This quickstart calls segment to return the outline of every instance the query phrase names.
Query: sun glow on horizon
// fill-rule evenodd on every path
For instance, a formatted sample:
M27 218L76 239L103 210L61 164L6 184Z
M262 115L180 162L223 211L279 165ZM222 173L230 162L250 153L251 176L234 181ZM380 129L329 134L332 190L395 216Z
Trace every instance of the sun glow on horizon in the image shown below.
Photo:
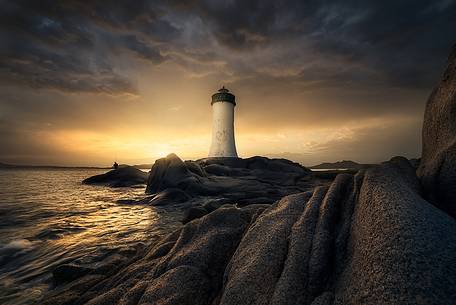
M157 159L165 157L171 153L175 153L183 159L197 159L207 157L211 138L210 130L205 131L188 129L180 131L174 129L166 133L163 129L156 133L152 133L153 128L147 127L138 128L132 126L132 129L110 130L96 132L79 129L65 129L40 132L35 135L49 146L59 148L60 155L79 161L71 163L66 161L65 165L77 165L106 166L115 161L128 164L152 163ZM255 155L262 155L272 157L284 157L308 165L332 159L332 151L337 150L341 158L347 158L357 152L361 159L364 151L356 152L361 148L365 147L370 139L366 136L374 130L379 133L391 134L396 129L403 125L419 125L420 121L414 118L402 117L404 118L380 118L349 122L343 125L331 127L293 128L285 128L272 132L268 130L257 130L247 127L241 119L236 125L236 143L238 151L240 157L249 157ZM49 164L51 161L41 161Z

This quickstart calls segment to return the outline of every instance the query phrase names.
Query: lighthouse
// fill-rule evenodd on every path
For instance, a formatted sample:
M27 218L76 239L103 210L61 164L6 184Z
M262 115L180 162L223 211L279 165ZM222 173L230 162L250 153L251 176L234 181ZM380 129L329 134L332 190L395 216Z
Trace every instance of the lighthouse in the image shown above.
M235 97L230 91L223 86L218 92L212 95L212 100L211 104L212 108L212 119L213 123L212 132L212 141L208 158L209 157L231 157L238 158L235 144L234 129L234 107L236 106Z

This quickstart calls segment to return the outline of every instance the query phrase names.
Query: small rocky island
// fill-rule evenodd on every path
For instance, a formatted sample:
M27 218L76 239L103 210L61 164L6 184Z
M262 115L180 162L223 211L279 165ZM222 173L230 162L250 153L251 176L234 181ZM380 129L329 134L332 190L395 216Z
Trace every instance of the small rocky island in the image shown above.
M91 185L102 185L112 187L129 187L144 184L146 183L148 178L148 174L136 168L129 166L124 165L103 174L93 176L83 180L81 183Z
M260 158L215 160L209 159L185 162L173 155L157 161L150 172L146 191L152 195L141 202L158 205L179 202L195 208L202 199L200 214L179 229L130 259L114 264L108 269L88 271L57 287L40 303L45 304L205 304L219 305L260 304L301 304L318 305L343 304L453 304L456 299L456 111L456 50L454 50L442 79L428 100L423 127L423 153L418 170L404 157L396 157L383 164L361 169L354 174L344 172L331 180L318 178L304 168L289 161Z

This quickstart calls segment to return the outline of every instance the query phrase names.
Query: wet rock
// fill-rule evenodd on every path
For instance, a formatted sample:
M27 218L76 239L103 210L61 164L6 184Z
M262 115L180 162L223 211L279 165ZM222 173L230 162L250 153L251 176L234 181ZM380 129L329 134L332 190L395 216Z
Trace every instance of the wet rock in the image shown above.
M456 218L456 47L455 45L449 59L447 68L439 85L434 90L428 100L425 111L422 135L422 156L419 168L417 173L420 178L426 195L429 200L437 206L452 216Z
M124 257L130 258L142 251L144 250L145 246L145 244L141 242L139 242L133 246L129 246L123 247L118 250L118 254Z
M148 204L155 206L161 206L173 204L177 204L185 202L190 199L190 196L186 194L187 193L182 190L177 188L168 188L153 196L148 202Z
M122 205L128 205L135 204L139 204L139 200L133 199L119 199L115 201L117 202L115 203Z
M88 178L83 180L82 184L99 185L104 185L112 187L129 187L134 186L140 184L145 184L148 178L148 174L134 167L130 166L122 166L117 169L114 169L106 173L94 176Z
M53 277L56 284L59 285L63 283L70 282L87 274L92 271L92 269L72 264L65 264L59 266L53 270Z

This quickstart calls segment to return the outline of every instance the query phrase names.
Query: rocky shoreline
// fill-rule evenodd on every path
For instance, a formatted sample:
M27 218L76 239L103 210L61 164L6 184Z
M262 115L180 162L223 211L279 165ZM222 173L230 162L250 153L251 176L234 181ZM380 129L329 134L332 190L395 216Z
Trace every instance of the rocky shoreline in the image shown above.
M327 185L336 177L337 171L315 173L297 163L284 159L272 159L257 156L245 159L239 158L216 158L182 161L176 154L171 154L166 157L156 161L148 175L143 172L132 167L125 166L107 173L85 179L82 183L112 186L110 187L131 186L147 182L146 191L147 197L118 200L122 204L145 204L155 206L172 206L185 210L183 223L205 215L224 205L229 204L241 207L254 204L271 204L288 195L311 190L318 186Z
M454 218L456 203L456 50L452 51L448 66L439 85L432 93L427 104L423 128L423 154L418 170L404 157L396 157L385 163L360 170L355 174L340 174L334 179L315 179L307 169L283 160L267 160L257 157L245 160L203 160L184 162L174 155L157 161L152 168L145 190L151 194L144 203L159 205L178 201L200 211L188 219L188 223L156 244L107 271L90 271L49 293L40 304L311 304L453 304L456 297L456 222ZM196 202L226 198L211 208Z

